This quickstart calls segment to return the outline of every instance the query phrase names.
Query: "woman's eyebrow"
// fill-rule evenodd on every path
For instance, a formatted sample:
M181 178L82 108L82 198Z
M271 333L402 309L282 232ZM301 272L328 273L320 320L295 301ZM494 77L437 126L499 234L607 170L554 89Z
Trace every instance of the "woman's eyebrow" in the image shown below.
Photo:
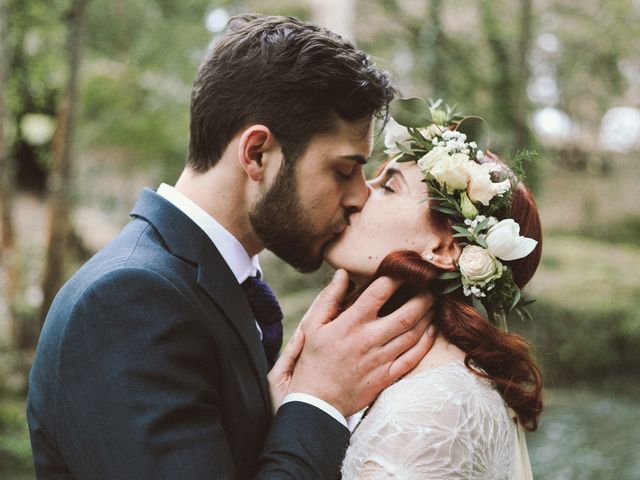
M398 169L393 167L391 167L386 169L385 174L388 178L395 176L399 177L403 182L407 188L409 187L408 183L406 179L401 170Z

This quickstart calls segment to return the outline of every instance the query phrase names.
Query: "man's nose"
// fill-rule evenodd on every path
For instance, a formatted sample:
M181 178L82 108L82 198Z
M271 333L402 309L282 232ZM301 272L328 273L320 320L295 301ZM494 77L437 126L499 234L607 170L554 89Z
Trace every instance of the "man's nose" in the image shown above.
M351 182L350 189L344 200L344 207L352 211L354 210L359 211L362 209L370 194L371 188L367 183L363 174L358 176Z

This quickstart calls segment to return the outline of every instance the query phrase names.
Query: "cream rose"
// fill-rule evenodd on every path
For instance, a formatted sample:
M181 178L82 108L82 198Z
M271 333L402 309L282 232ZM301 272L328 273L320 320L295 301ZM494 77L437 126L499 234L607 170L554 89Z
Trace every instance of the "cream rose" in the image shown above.
M476 245L467 245L464 248L459 259L459 266L463 283L473 285L484 286L502 276L503 267L499 260L492 255L488 250Z
M471 161L465 165L466 173L469 179L469 183L467 191L469 197L472 201L481 203L487 207L491 199L497 195L505 193L511 188L511 184L508 179L498 183L491 182L490 170L475 162Z
M442 187L445 183L450 194L453 190L466 190L469 179L468 173L467 164L472 163L466 155L461 153L456 153L440 160L431 167L430 173Z
M432 124L428 127L419 129L420 133L423 135L426 140L431 140L436 137L441 136L443 132L448 129L444 126L439 126L435 124Z
M531 253L535 248L538 242L533 239L519 235L520 229L519 225L512 219L504 219L489 229L486 238L488 249L492 254L501 259L507 261L514 260L525 257Z
M418 160L417 164L423 173L429 173L432 168L438 163L443 160L449 157L447 150L443 147L434 147L426 154Z

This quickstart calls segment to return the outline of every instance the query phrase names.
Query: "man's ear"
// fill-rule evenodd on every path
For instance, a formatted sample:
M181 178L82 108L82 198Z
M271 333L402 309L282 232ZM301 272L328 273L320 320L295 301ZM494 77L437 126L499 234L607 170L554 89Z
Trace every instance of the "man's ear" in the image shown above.
M263 155L274 147L276 143L275 139L269 128L263 125L252 125L243 131L238 146L238 160L243 169L253 181L260 181L264 178L266 165L263 159Z
M461 252L461 248L452 236L447 234L439 234L434 237L434 241L429 244L421 254L423 258L437 267L446 270L452 270L457 267L457 262Z

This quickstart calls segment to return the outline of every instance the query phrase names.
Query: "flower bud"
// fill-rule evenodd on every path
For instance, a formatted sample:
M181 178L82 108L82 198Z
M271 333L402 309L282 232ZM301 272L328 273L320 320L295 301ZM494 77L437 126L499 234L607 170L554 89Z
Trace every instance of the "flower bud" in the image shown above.
M478 210L465 192L461 192L460 196L461 208L462 213L466 219L473 219L477 216L479 212Z

